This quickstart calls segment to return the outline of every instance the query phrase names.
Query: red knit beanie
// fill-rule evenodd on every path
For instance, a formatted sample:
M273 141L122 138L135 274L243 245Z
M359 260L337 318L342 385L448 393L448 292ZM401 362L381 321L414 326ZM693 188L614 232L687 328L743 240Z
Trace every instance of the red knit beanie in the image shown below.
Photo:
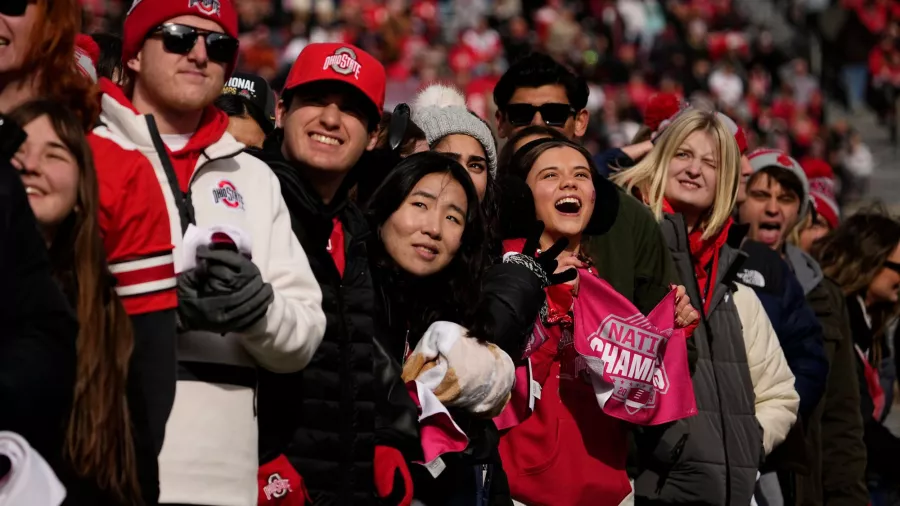
M100 48L90 35L83 34L76 35L75 59L77 67L81 73L88 77L94 82L98 82L97 65L100 55Z
M673 93L657 93L650 98L644 112L644 124L653 132L657 131L663 122L671 118L681 110L683 104L679 97Z
M123 52L122 57L124 64L134 58L141 49L149 33L169 20L179 16L192 15L211 20L220 25L226 34L238 38L238 17L231 0L135 0L127 13L123 28ZM228 68L226 78L232 74L236 65L237 54L235 60Z
M810 194L817 213L824 218L832 229L836 229L840 223L840 209L832 195L824 191L815 190L811 190Z

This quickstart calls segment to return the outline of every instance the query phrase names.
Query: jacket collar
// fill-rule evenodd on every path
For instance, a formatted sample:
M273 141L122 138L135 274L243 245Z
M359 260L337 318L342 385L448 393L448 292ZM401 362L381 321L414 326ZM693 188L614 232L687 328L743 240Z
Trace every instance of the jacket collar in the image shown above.
M818 263L809 255L792 244L785 245L785 259L790 266L804 290L804 294L809 294L824 279L824 275Z
M143 151L154 150L154 145L145 116L139 112L121 87L103 77L99 83L101 93L101 122L112 131L126 138ZM206 161L236 156L246 147L226 132L228 122L227 115L211 105L206 110L200 126L186 146L176 154L188 152L201 152Z

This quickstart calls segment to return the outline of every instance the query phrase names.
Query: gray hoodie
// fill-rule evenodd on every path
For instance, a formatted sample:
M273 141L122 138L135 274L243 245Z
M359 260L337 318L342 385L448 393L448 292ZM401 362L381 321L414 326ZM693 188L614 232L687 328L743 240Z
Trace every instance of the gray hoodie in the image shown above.
M785 259L795 274L806 296L823 281L824 275L818 263L808 254L792 244L788 244L785 248Z

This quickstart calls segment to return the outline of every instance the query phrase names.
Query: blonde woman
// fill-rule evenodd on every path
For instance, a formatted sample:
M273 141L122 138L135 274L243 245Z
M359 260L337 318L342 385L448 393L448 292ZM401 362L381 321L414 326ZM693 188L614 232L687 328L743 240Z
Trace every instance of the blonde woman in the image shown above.
M690 109L678 115L658 139L652 151L635 166L615 176L613 180L644 201L659 220L686 292L702 307L701 323L692 336L699 354L693 380L699 415L653 431L645 430L636 437L641 454L641 471L635 482L636 498L664 503L688 503L718 505L750 503L761 459L784 438L795 420L799 398L793 388L793 379L770 323L751 289L735 290L735 276L741 253L729 241L729 232L740 179L740 150L732 134L714 112Z

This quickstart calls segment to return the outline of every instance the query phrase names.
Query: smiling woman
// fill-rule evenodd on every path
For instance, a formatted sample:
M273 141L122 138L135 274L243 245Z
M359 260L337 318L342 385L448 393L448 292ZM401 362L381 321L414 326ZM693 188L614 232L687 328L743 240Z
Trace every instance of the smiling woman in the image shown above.
M52 99L64 104L78 115L85 127L93 123L98 112L98 105L95 99L92 83L77 70L75 63L75 38L80 29L81 14L79 2L75 0L36 0L21 2L3 2L4 7L0 11L0 111L7 111L29 100L39 97ZM12 4L23 4L25 9L13 9Z
M140 502L141 487L138 482L138 467L155 466L155 455L145 456L150 460L137 461L134 441L144 424L139 420L133 425L126 393L130 359L134 342L130 321L120 300L115 296L113 277L108 270L98 221L99 191L91 151L78 119L70 110L55 102L39 101L25 103L11 112L10 117L22 126L29 136L12 160L19 171L32 208L48 245L53 274L76 309L79 325L77 345L77 374L75 392L64 451L66 465L60 474L67 489L69 499L78 504L119 503L135 504Z
M720 232L728 221L735 206L740 175L740 154L737 142L714 112L693 109L680 114L662 134L651 152L633 167L612 177L612 181L639 195L659 219L666 209L683 214L689 230L699 227L703 230L703 238L707 239Z

